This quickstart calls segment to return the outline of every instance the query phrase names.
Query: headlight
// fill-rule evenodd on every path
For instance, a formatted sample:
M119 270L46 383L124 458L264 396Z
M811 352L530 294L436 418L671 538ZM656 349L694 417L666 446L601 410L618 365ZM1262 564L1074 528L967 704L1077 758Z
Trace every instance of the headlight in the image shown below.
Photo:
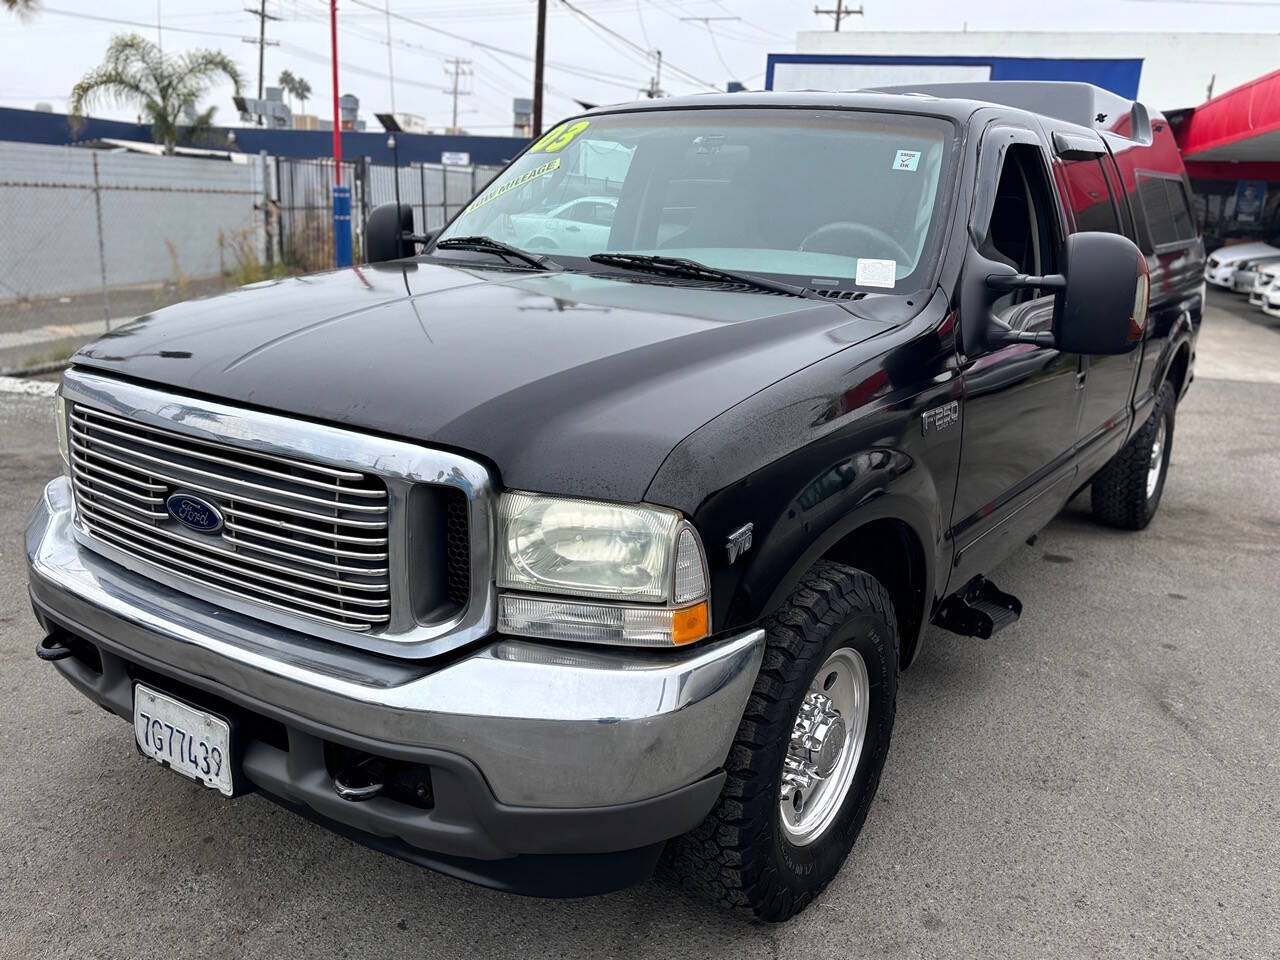
M591 603L504 594L499 601L499 627L503 632L549 639L650 646L671 646L702 639L709 631L708 580L704 556L696 532L676 511L644 505L620 504L518 493L505 493L499 505L498 584L502 589L613 602Z
M67 430L67 407L65 398L60 393L55 396L55 412L58 449L64 466L64 472L70 475L69 444Z

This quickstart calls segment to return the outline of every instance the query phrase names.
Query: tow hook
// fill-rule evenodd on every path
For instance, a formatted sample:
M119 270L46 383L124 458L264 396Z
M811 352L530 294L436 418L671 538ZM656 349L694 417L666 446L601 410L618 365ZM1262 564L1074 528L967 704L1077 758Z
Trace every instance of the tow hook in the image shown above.
M52 632L40 640L36 648L36 654L42 660L51 662L61 660L73 655L73 650L65 642L62 635L57 632Z
M386 763L381 758L366 756L335 774L333 778L333 785L336 792L342 799L354 802L369 800L381 794L385 786Z

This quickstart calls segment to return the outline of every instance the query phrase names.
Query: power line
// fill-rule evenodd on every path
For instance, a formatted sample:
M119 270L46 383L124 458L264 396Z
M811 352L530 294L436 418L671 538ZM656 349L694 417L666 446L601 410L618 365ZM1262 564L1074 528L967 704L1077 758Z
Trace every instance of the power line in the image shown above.
M111 17L57 9L41 5L40 12L44 14L50 14L77 19L139 27L149 30L155 27L154 23L121 18ZM166 28L169 32L228 38L238 40L242 39L241 34L218 31L212 31L189 28L175 27L171 25Z
M727 73L727 79L732 79L734 74L733 70L726 62L716 42L715 35L710 26L712 21L740 21L741 17L733 16L715 16L713 17L680 17L681 21L686 22L690 21L703 23L714 52L721 65Z
M482 41L473 39L436 26L395 11L391 11L391 17L400 21L414 25L430 32L437 33L477 48L532 63L534 56ZM546 65L564 72L594 80L627 80L627 78L557 61L548 60ZM349 0L353 4L373 10L381 14L384 9L374 6L366 0Z
M578 15L580 19L595 25L600 30L617 39L630 48L638 52L647 58L652 58L652 53L630 39L585 13L567 0L560 0L561 4ZM717 86L687 71L668 63L668 69L691 82L715 90L719 90Z
M652 49L653 46L648 35L643 15L641 0L636 0L636 13L644 40L646 48Z

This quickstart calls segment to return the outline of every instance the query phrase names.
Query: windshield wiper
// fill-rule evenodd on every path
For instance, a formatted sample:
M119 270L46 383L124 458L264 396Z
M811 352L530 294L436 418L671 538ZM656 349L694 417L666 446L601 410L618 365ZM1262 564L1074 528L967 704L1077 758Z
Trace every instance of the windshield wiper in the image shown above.
M486 236L465 236L447 238L436 243L434 248L445 249L472 250L493 253L505 257L518 259L539 270L561 269L559 265L545 255L537 255Z
M592 262L621 268L696 279L736 283L762 290L794 296L827 300L822 294L808 288L764 278L756 275L730 271L706 265L692 259L643 254L618 252L620 253L600 253L588 257Z

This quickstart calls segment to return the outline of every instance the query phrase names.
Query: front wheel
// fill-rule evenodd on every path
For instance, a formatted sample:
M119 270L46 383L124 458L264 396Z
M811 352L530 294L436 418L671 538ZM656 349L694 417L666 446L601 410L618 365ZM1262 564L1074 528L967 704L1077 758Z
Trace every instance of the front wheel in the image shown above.
M692 832L670 842L664 856L664 870L688 891L767 921L787 920L813 900L839 871L863 825L887 755L896 707L898 641L896 621L887 590L869 574L825 560L811 570L780 610L766 621L768 636L763 664L726 764L726 788L706 820Z
M1139 530L1145 528L1154 517L1159 506L1168 470L1174 434L1176 395L1173 384L1165 382L1157 394L1152 414L1121 451L1099 471L1092 483L1092 508L1095 518L1107 525L1123 529Z

